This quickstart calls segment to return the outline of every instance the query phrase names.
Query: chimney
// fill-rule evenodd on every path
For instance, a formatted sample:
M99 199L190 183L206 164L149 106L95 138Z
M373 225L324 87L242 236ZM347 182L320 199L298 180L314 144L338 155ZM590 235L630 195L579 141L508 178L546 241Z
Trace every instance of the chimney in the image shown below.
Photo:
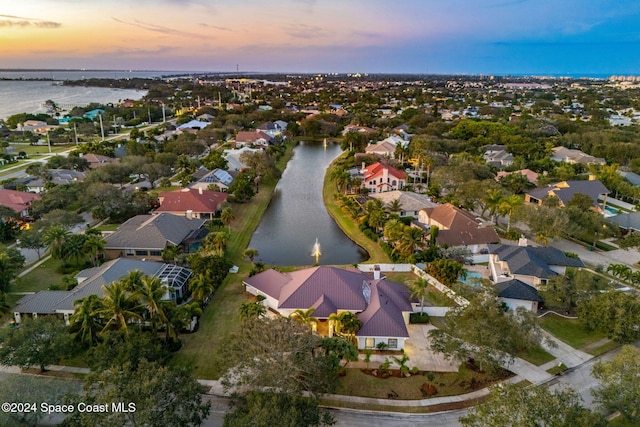
M363 161L361 165L361 173L364 169L365 171L366 165L365 167L365 162Z
M186 218L191 219L193 218L193 211L191 210L187 210L185 213Z
M388 183L389 181L389 171L387 167L383 168L382 181L384 183Z
M375 265L373 271L374 280L378 280L381 278L381 274L380 267L379 265Z
M202 195L203 194L203 190L202 187L199 187L199 194Z
M597 179L595 175L591 174L589 174L588 179L589 181L593 181Z
M518 242L518 246L520 246L524 247L528 246L528 242L527 238L523 235L519 238Z

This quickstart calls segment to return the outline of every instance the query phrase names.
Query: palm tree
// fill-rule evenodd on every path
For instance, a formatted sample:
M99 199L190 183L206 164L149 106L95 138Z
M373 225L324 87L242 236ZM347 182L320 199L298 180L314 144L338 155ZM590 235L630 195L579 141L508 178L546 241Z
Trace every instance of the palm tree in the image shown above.
M313 330L315 330L317 325L318 319L312 316L312 315L316 308L310 308L306 310L299 309L295 310L289 317L297 321L302 324L307 325Z
M52 257L55 259L63 259L65 245L68 239L71 234L68 229L61 225L54 225L49 227L44 231L43 240L44 243L48 248Z
M95 312L97 316L108 320L101 332L111 329L122 330L126 332L130 321L143 319L139 312L140 305L136 294L127 292L123 283L119 282L113 282L110 286L101 286L104 293L101 306Z
M413 280L408 283L408 286L411 292L411 298L419 298L421 302L421 312L424 312L424 300L429 294L428 288L431 283L428 279L420 278L416 278L418 279Z
M63 250L63 258L66 263L71 264L77 266L83 262L85 258L86 254L84 246L86 240L86 236L79 234L70 234L66 240Z
M369 226L373 227L377 233L379 229L381 229L384 225L386 221L386 215L384 211L380 210L375 210L370 213L368 220Z
M344 332L351 341L355 341L355 335L361 326L361 322L355 313L348 312L341 312L339 316L341 328L341 332Z
M266 314L266 309L263 304L259 300L254 302L246 302L241 305L239 310L241 319L245 320L253 318L260 318Z
M422 242L424 238L424 230L414 227L404 227L403 231L397 244L394 250L407 260L413 256L418 248L422 246Z
M253 248L246 248L243 254L245 258L247 258L253 263L255 257L259 255L259 251L257 249Z
M403 230L404 224L397 219L391 219L386 222L384 228L383 235L387 240L390 244L395 245L395 242L399 240Z
M201 302L205 301L215 290L215 286L212 281L208 280L204 274L200 273L195 277L191 278L189 285L194 300Z
M396 214L402 211L402 203L398 200L400 199L394 199L386 205L386 210L391 213Z
M139 299L141 306L145 308L151 321L153 330L156 330L156 322L159 321L165 324L167 323L167 317L163 301L164 297L167 295L168 289L157 276L150 276L147 275L143 276L137 289L136 295Z
M504 216L508 216L508 224L507 231L510 231L511 218L516 209L520 207L523 203L522 198L517 195L511 195L502 201L499 206L499 213Z
M96 314L102 303L100 298L96 294L92 294L84 298L74 301L74 314L69 318L70 324L70 331L76 334L75 338L84 344L91 345L97 342L99 338L99 333L102 328L99 317Z
M104 238L100 235L94 234L89 234L84 243L84 250L89 256L93 266L98 266L99 256L104 251L106 242Z
M492 218L494 223L497 223L497 214L502 203L504 199L504 193L499 189L491 189L487 191L487 195L483 198L484 204L484 209L488 209L489 214Z
M226 207L222 209L220 217L223 224L228 227L228 230L230 234L230 226L231 222L235 219L235 217L231 208L232 207Z
M177 264L179 256L182 254L183 250L182 246L178 246L170 245L164 248L162 252L162 259L165 261L171 261Z
M203 312L201 306L196 302L191 302L176 307L172 310L168 311L169 322L167 324L166 335L165 340L167 341L171 338L177 340L180 331L184 330L189 328L193 319L201 316Z
M127 276L121 278L119 282L123 285L124 289L132 293L139 289L141 285L143 279L145 275L142 271L138 270L134 270L129 272Z
M215 232L209 234L205 239L203 243L208 250L214 250L220 255L224 255L224 250L227 244L228 240L228 236L226 232Z

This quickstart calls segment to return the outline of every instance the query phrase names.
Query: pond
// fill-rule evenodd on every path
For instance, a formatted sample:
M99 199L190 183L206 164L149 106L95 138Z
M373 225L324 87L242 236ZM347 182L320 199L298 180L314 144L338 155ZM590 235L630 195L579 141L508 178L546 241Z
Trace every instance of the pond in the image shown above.
M318 249L319 254L317 264L351 264L361 262L368 258L368 254L345 235L326 211L322 197L323 180L328 166L342 151L339 145L330 143L325 146L321 143L301 142L294 150L293 158L289 162L275 190L272 200L251 240L249 247L257 249L260 253L256 260L273 265L312 265L316 263L316 258L313 254Z

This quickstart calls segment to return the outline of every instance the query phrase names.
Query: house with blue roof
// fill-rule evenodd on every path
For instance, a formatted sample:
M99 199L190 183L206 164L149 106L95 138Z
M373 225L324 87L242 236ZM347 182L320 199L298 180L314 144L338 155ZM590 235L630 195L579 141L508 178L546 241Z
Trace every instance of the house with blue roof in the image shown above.
M84 113L83 117L88 118L86 119L93 120L97 118L97 117L105 112L105 110L99 109L95 109Z

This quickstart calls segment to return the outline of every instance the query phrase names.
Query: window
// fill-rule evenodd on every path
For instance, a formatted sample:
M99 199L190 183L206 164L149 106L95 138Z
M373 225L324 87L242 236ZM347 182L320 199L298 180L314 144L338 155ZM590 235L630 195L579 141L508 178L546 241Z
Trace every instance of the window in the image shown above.
M162 252L160 251L155 251L153 250L149 252L150 256L162 256Z
M135 253L136 256L146 256L148 255L148 251L146 250L136 250Z
M374 348L375 346L375 339L373 338L366 338L365 341L365 348Z
M392 181L392 186L396 187L395 186L397 185L397 181L395 180Z
M394 349L398 347L398 341L399 340L390 338L389 340L388 338L388 348L390 349Z
M129 248L125 249L125 256L133 256L135 253L133 249L127 249Z

